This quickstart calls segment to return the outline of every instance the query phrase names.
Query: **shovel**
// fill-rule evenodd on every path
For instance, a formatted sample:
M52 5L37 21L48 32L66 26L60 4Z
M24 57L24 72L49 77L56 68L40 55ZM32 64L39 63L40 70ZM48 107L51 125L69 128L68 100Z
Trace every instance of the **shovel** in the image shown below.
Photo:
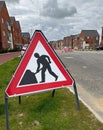
M43 68L39 69L39 71L35 72L34 74L40 73L38 72L41 70L43 70L41 69Z

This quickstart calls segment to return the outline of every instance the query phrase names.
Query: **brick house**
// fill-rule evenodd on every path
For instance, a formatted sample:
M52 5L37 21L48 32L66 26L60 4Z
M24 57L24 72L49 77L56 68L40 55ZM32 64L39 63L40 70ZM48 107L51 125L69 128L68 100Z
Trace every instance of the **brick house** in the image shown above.
M70 37L71 36L67 36L63 38L64 46L65 46L69 47L69 43L70 39L69 41Z
M15 17L10 17L11 23L12 36L13 38L12 39L13 43L13 47L16 41L16 37L15 39L16 35L16 30L15 32L16 28L15 30L16 26L16 22Z
M59 44L58 39L55 43L56 50L60 49L59 48Z
M21 46L22 44L22 36L21 27L19 21L16 21L17 29L16 27L17 36L16 34L16 39L17 43L14 44L17 45Z
M73 41L73 49L77 50L80 49L79 38L79 34L75 35L74 34Z
M65 37L64 36L63 43L64 41L64 46L65 46L71 49L73 48L73 39L74 35L69 36Z
M59 45L60 47L58 48L63 49L64 45L64 41L63 40L59 40Z
M22 32L22 44L24 45L25 44L29 44L30 42L30 33L28 32Z
M13 49L12 35L11 28L11 23L7 8L6 9L6 5L4 1L0 1L0 50L8 50Z
M22 45L22 41L21 28L18 20L17 22L15 19L15 17L10 17L11 23L12 36L13 44L14 48L16 48Z
M63 40L60 40L56 41L56 49L60 49L59 50L63 49L64 45Z
M15 17L13 16L14 17L9 17L9 15L8 11L6 7L5 1L0 1L0 51L6 51L11 50L16 48L17 49L21 49L22 45L30 42L30 36L29 32L23 33L22 34L21 29L19 21L16 21Z
M99 35L97 31L95 30L82 30L79 36L79 41L80 49L95 49L95 46L96 48L99 44Z
M51 41L49 42L50 46L54 49L56 49L56 43L58 42L54 41Z
M100 46L103 46L103 26L102 28L101 39Z

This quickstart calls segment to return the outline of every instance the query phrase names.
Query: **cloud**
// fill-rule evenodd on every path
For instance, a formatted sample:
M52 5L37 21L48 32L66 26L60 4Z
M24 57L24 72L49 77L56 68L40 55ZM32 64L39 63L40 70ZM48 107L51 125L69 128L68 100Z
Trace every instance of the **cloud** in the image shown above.
M22 18L24 15L26 17L30 16L30 14L33 14L34 12L33 10L29 10L28 8L24 8L19 6L18 8L16 6L13 6L12 8L9 8L10 14L14 15L14 16L21 16ZM15 9L13 10L13 9ZM14 10L16 10L14 11Z
M95 29L101 33L101 28L103 25L103 0L92 0L94 1L86 0L71 0L73 1L65 0L29 0L5 0L6 4L7 4L8 10L10 16L15 16L16 20L20 20L18 21L20 22L22 31L26 31L31 33L32 35L35 30L41 30L47 38L49 40L57 40L61 39L65 36L74 35L79 33L84 29Z
M21 1L19 0L6 0L4 1L10 4L17 3L18 3Z
M67 8L68 7L60 8L58 5L58 4L57 0L53 0L51 1L47 0L49 1L43 6L43 9L40 14L42 16L48 17L55 18L59 19L72 16L76 13L77 13L77 9L73 6L71 6Z

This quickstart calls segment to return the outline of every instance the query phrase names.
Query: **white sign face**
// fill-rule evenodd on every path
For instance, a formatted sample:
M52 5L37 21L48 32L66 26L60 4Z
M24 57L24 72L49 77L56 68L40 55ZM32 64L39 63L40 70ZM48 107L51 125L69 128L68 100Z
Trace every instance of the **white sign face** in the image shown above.
M24 72L18 85L19 88L21 86L19 85L24 75L27 70L30 70L30 72L34 73L37 81L37 83L44 83L42 82L46 83L59 81L67 80L65 78L59 69L50 56L46 50L43 46L41 42L39 40L37 44L37 45L27 65L27 67L26 67ZM49 62L47 58L47 57L44 58L44 60L47 60L47 61L49 64L48 64L51 69L49 73L48 67L46 67L40 63L40 71L36 73L37 67L38 67L37 60L37 58L33 55L36 53L38 53L40 57L41 57L45 56L48 56L51 62L50 64ZM45 81L41 82L42 80L42 74L44 73L45 76ZM56 75L58 76L57 80L55 81L55 75ZM45 68L45 72L44 72L43 71L43 67ZM52 72L55 74L54 76L51 72ZM43 58L41 59L43 60ZM21 85L23 85L22 83Z

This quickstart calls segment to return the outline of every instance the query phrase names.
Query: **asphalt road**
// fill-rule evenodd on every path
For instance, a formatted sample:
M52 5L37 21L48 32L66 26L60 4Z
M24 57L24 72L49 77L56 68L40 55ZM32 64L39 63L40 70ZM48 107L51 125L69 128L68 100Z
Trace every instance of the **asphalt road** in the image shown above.
M76 82L79 95L80 98L84 103L95 115L102 123L103 121L103 51L95 51L91 52L87 51L88 52L74 52L62 53L58 53L59 56L71 74L75 80Z

